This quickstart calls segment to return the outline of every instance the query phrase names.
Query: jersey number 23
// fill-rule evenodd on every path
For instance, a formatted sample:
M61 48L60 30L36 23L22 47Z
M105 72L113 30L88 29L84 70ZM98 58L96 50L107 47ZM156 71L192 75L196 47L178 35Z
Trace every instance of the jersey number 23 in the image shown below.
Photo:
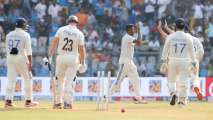
M64 41L65 43L62 49L63 50L68 51L72 51L73 47L73 40L68 38L67 36L65 39L64 37Z

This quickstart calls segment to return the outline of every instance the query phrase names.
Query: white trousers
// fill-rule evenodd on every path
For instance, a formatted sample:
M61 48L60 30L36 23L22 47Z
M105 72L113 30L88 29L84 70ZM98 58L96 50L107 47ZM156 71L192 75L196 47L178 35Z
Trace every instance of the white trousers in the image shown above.
M193 87L197 87L200 88L200 84L199 75L199 62L197 59L196 63L197 65L197 69L198 69L196 73L191 73L191 76L190 74L192 81Z
M188 85L187 81L188 83L188 77L190 74L189 67L190 63L189 61L177 60L170 60L168 64L168 85L170 93L177 93L179 97L186 98L187 98L188 94L187 93Z
M13 96L15 88L16 81L16 77L20 74L24 81L24 86L25 100L32 100L32 80L31 80L29 72L27 63L28 61L26 56L22 55L8 55L7 58L7 65L8 71L7 73L8 79L6 91L6 100L13 100Z
M72 104L73 100L74 91L75 85L75 79L77 71L78 65L78 59L70 55L58 55L56 59L56 78L57 76L56 85L57 83L56 92L56 103L60 103L65 102L68 104Z
M135 65L132 60L130 63L121 64L121 67L118 74L116 83L115 84L113 87L117 87L120 88L122 82L126 76L128 77L133 86L134 92L136 97L141 98L140 89L140 81L139 74L138 74L136 65Z

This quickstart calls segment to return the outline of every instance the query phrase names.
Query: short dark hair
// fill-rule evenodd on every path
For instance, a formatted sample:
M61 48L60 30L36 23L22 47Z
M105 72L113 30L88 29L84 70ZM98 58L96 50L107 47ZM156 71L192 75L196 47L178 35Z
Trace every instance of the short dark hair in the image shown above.
M126 27L126 31L130 31L128 30L130 29L135 26L133 25L135 24L127 24Z
M186 24L184 19L183 18L179 18L175 20L175 24L176 28L181 29L181 30L185 28Z
M26 27L27 22L25 18L21 17L20 17L16 19L15 27L17 28L21 28L25 29Z

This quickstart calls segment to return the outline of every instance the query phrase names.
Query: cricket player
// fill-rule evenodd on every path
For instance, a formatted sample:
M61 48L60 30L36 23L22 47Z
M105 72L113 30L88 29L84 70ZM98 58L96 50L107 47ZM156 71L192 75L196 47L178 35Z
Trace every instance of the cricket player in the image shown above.
M202 44L200 39L191 35L189 30L187 26L185 29L189 32L188 34L192 37L194 49L196 56L197 69L198 69L196 73L193 73L192 71L191 76L190 74L192 80L194 92L196 93L198 100L202 101L203 95L202 97L202 93L200 91L200 87L199 72L199 62L203 59L204 53L203 45ZM166 32L164 32L162 28L161 27L161 23L159 20L157 28L161 36L162 36L165 40L168 35ZM169 28L168 27L166 21L165 23L165 27L166 31L168 31L169 34L173 33L174 31Z
M202 95L200 90L200 86L199 73L199 62L203 59L204 53L204 51L203 46L201 42L198 38L191 35L193 42L194 49L196 56L196 62L197 68L198 70L194 72L192 72L190 76L191 76L193 85L194 92L196 93L198 100L202 101L203 96ZM188 34L190 35L189 32Z
M185 24L185 23L184 19L180 18L175 21L176 32L173 33L168 36L167 36L163 50L162 55L162 63L164 63L168 60L168 84L171 97L170 105L175 105L177 97L178 95L179 100L178 105L182 107L186 105L187 97L188 97L187 92L187 87L188 89L187 82L188 77L190 74L190 70L197 71L196 62L195 52L193 49L193 44L192 37L188 34L184 32Z
M134 51L134 46L137 45L141 45L142 43L140 31L140 24L136 24L138 25L136 26L132 24L128 24L127 26L126 24L126 34L122 37L121 46L121 51L119 60L120 68L120 69L118 74L116 83L111 87L111 95L120 89L120 86L125 77L127 76L132 84L134 89L135 95L136 96L132 98L137 102L135 103L147 103L146 101L142 100L140 93L140 80L137 70L137 68L133 61ZM137 40L134 36L134 35L136 32L137 31L138 37L137 35ZM137 27L137 30L136 29Z
M16 82L16 78L19 74L23 78L25 86L24 90L25 92L25 107L32 107L37 105L38 103L33 101L32 94L32 82L31 78L32 62L32 54L31 43L31 39L30 35L26 31L28 24L27 26L27 21L23 18L18 18L16 21L15 28L16 29L7 34L6 39L7 60L7 64L8 72L7 71L8 80L7 84L6 93L5 100L6 98L5 105L6 108L15 106L12 104L13 99L13 95L15 87Z
M56 95L56 100L53 106L54 109L61 109L62 107L62 102L64 102L64 104L63 108L66 109L72 109L73 98L75 83L75 79L77 72L78 69L80 73L81 72L85 72L87 67L86 66L85 61L86 51L85 53L84 37L83 33L77 28L78 23L78 19L76 16L72 15L67 19L68 25L62 27L58 29L54 38L52 41L49 51L49 56L51 57L54 53L57 47L56 69L56 74L55 72L56 80L56 90L55 97Z

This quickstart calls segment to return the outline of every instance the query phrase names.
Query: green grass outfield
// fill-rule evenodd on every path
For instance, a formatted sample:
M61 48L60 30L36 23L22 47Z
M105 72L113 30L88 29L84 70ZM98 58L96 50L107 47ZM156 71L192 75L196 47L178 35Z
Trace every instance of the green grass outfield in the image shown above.
M177 106L173 107L169 106L167 102L151 102L147 104L135 104L131 102L122 102L110 103L108 111L96 111L96 102L76 102L74 105L72 110L53 110L50 102L40 102L40 106L33 108L23 108L23 102L15 102L16 106L17 107L8 109L3 108L4 104L1 100L0 105L0 120L213 120L213 103L203 102L192 102L188 104L185 108L180 108ZM121 113L121 108L125 108L125 113Z

